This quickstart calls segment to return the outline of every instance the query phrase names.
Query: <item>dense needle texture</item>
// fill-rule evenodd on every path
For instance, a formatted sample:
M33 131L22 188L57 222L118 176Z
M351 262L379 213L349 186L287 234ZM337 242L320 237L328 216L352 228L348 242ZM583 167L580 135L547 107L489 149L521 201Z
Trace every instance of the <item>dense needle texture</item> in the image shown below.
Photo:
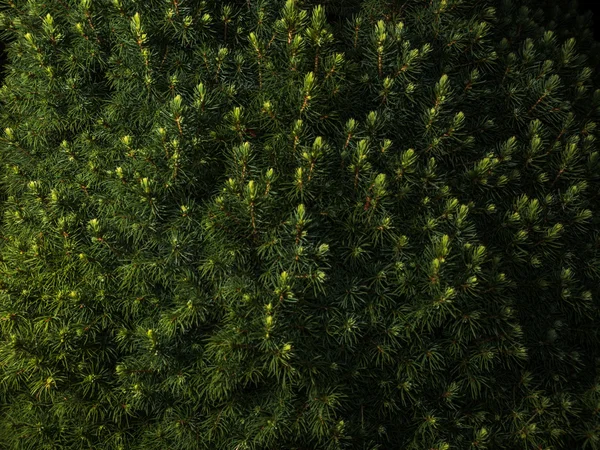
M590 36L591 15L578 15L575 2L531 0L367 0L363 1L265 0L217 1L165 0L1 0L0 27L9 59L0 97L0 445L1 450L322 450L551 450L600 449L600 128L599 44Z

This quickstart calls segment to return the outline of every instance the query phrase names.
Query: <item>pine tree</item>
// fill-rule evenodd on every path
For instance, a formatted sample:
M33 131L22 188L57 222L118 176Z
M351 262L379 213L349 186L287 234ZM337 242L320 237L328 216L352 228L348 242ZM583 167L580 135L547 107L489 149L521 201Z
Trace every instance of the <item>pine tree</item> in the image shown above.
M600 158L597 141L600 113L599 44L591 39L590 17L577 15L575 3L534 0L368 0L355 2L299 0L192 1L188 0L9 0L1 3L0 27L8 44L9 65L0 92L2 129L0 144L0 449L303 449L600 449Z

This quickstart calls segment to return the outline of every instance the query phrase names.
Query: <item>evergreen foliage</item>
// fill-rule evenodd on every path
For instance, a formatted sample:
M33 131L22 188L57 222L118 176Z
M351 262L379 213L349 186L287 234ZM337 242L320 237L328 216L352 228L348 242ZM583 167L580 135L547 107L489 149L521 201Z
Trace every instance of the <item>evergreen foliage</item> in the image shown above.
M193 1L189 0L2 0L0 24L8 44L9 65L0 92L2 129L0 140L0 449L221 449L226 450L391 449L600 449L600 192L598 44L591 38L590 17L577 15L575 3L535 0L369 0L352 2L300 0Z

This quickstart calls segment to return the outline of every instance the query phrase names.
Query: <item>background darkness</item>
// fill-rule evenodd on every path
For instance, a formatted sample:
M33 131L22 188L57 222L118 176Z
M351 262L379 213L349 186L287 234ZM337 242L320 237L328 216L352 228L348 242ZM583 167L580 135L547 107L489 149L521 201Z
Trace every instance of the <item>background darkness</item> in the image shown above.
M588 12L586 11L591 11L593 15L593 25L594 37L596 41L600 41L600 0L579 0L579 10L582 14Z

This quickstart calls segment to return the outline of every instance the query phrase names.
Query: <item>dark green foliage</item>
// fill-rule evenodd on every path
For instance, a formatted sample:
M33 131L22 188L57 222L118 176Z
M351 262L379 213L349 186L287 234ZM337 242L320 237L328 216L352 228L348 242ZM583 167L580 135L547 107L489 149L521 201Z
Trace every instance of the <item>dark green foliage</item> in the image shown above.
M598 44L590 38L589 17L577 16L574 4L536 0L430 0L306 1L67 0L2 1L1 16L10 62L0 95L3 130L0 142L0 449L304 449L600 449L600 197Z

